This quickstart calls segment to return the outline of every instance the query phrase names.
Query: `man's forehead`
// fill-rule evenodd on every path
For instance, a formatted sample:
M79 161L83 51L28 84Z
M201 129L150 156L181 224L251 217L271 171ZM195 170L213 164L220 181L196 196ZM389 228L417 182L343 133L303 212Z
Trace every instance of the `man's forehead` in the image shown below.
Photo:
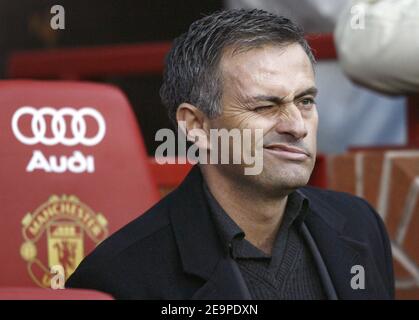
M312 64L307 54L298 42L284 46L272 45L265 45L250 49L237 51L234 47L228 47L223 50L220 65L223 71L229 72L234 71L247 71L249 72L254 69L258 69L266 73L276 73L280 71L278 67L282 67L286 66L290 68L297 68L312 69Z
M259 82L262 81L276 81L282 77L288 77L293 74L300 78L310 78L314 79L314 71L310 60L305 52L299 44L293 44L285 47L282 47L270 45L248 50L244 52L236 54L232 54L232 49L225 51L220 62L220 70L225 80L242 82L247 81Z
M299 44L294 44L284 48L275 46L267 46L260 48L254 49L234 55L229 54L228 52L224 55L220 65L225 89L235 89L244 91L242 94L250 95L270 93L274 91L281 95L287 95L291 92L302 91L315 86L314 71L311 63L305 52Z

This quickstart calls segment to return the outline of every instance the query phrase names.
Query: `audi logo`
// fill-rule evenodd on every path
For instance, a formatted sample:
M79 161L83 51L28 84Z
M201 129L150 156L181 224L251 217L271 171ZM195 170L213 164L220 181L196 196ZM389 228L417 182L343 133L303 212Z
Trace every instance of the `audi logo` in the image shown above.
M79 144L87 146L92 146L98 144L104 137L106 130L106 125L103 116L95 109L88 107L77 109L67 107L57 110L50 107L46 107L38 109L28 106L23 106L16 111L12 118L12 129L15 136L22 144L33 145L39 143L50 146L60 144L67 146L73 146ZM19 119L23 116L31 116L31 126L32 136L27 136L22 133L19 127ZM86 124L85 117L90 117L94 118L98 126L98 130L95 136L91 137L86 137ZM47 127L45 116L52 116L51 124L52 137L46 137ZM71 117L71 137L66 136L68 128L64 116Z

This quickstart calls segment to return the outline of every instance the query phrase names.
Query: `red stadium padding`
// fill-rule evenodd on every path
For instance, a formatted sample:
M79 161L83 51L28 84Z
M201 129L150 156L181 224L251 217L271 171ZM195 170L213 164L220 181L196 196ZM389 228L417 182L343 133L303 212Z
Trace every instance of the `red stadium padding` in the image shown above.
M68 277L84 256L109 235L142 213L159 200L159 194L150 169L146 152L137 123L128 101L119 89L109 85L58 81L0 81L0 201L1 205L0 244L0 286L35 286L50 287L51 266L63 266L62 270L55 271Z
M114 300L110 295L97 291L91 290L67 289L63 290L58 289L58 290L39 288L24 288L11 287L7 288L0 288L0 300Z
M10 55L6 67L6 77L16 78L71 79L85 79L101 77L112 75L153 74L161 74L164 67L164 58L172 44L168 42L154 42L149 43L71 48L64 48L44 50L34 50L15 52ZM314 53L317 60L336 59L337 56L332 34L308 34L307 40Z
M171 42L157 42L153 43L102 46L44 50L35 50L18 52L11 55L7 64L6 71L9 77L16 78L38 78L49 79L53 78L77 80L116 75L149 74L161 74L164 64L164 58L171 46Z

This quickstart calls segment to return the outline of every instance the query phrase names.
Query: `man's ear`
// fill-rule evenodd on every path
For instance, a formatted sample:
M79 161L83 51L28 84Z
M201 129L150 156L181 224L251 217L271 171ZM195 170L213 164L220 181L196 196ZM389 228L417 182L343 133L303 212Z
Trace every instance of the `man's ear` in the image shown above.
M195 143L197 143L199 147L208 148L203 144L208 142L209 138L209 125L207 116L203 112L193 105L187 103L183 103L179 105L176 114L176 118L178 125L178 130L182 130L186 136L188 141Z
M176 119L178 123L180 122L184 122L186 126L186 129L189 131L195 128L199 128L203 129L203 123L205 120L205 116L202 111L193 105L188 103L181 103L177 109L176 114Z

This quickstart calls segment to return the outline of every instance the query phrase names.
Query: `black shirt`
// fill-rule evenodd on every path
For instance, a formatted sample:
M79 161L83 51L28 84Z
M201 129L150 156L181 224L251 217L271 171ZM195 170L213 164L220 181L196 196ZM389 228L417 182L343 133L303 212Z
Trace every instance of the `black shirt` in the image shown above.
M299 229L308 211L309 201L304 195L297 190L289 194L283 217L272 250L272 255L268 255L253 245L246 239L243 230L233 221L216 200L204 182L204 192L208 201L211 213L221 240L225 248L238 265L252 297L257 300L262 299L326 299L321 283L318 272L309 248L300 233Z

